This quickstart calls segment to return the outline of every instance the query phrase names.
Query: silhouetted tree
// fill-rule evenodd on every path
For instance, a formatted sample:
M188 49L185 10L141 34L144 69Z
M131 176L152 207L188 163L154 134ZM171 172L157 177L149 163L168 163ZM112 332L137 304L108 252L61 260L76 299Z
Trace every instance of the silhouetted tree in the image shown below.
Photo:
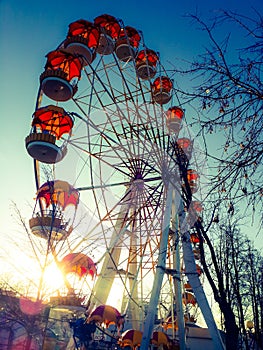
M246 349L250 349L246 320L253 320L254 324L253 336L258 348L262 348L262 339L261 335L262 323L261 324L263 288L262 287L262 267L263 259L259 252L254 248L252 243L245 234L240 231L237 221L225 216L224 224L212 223L205 228L199 219L194 225L200 239L200 253L202 266L213 292L215 298L223 315L224 328L226 332L226 343L227 349L238 349L241 342Z
M192 108L190 124L197 133L203 137L204 143L204 151L208 158L210 170L209 194L217 195L213 198L219 203L226 199L229 210L233 214L237 203L244 199L246 208L252 208L252 215L256 214L262 217L262 205L263 193L262 178L263 140L262 136L263 120L262 116L263 106L263 85L262 81L263 67L263 16L255 10L253 18L227 11L222 11L217 17L206 23L196 15L190 15L191 21L198 26L202 33L207 33L208 43L204 53L199 55L193 62L185 63L183 68L174 67L175 76L181 75L191 81L188 88L177 86L177 92L181 103L188 109ZM222 40L222 32L230 31ZM186 79L176 79L178 84ZM232 38L237 31L239 41L236 36ZM219 144L215 147L215 141Z

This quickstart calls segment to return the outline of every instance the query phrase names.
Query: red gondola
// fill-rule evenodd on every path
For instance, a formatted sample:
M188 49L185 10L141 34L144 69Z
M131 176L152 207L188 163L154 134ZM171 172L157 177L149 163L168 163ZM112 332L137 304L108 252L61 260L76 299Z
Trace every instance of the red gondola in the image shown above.
M187 179L192 193L193 193L197 192L198 188L198 183L199 177L198 173L194 170L192 169L188 169L187 172Z
M134 349L141 345L142 337L143 333L141 331L132 329L128 329L123 333L122 334L119 341L121 348L132 347L130 348Z
M153 78L156 73L156 67L159 60L158 56L156 52L150 49L146 49L139 51L139 52L136 58L136 65L137 75L142 79L149 79Z
M173 106L168 109L166 113L166 123L169 133L174 134L178 134L180 130L183 117L184 117L184 112L181 108L177 106Z
M201 203L202 202L196 201L192 201L191 204L192 207L195 212L200 213L203 211L203 207Z
M188 211L188 217L187 219L189 224L192 229L197 220L200 221L202 221L202 217L200 216L202 211L203 211L203 207L201 203L202 202L196 201L191 201Z
M96 266L92 259L86 255L82 253L71 253L63 257L63 258L60 263L62 270L65 274L72 273L73 273L77 274L80 278L86 275L89 275L93 279L97 272Z
M171 98L171 91L173 87L173 83L172 82L168 77L162 76L157 78L156 78L152 85L152 94L154 102L155 102L161 105L165 104L169 102Z
M200 241L200 240L196 232L195 233L191 233L190 235L190 239L191 243L195 244L194 245L201 242Z
M151 345L152 344L159 347L163 345L167 347L169 346L170 340L168 336L168 335L163 332L159 331L154 331L152 335L151 341Z
M97 26L96 27L93 23L83 19L79 19L69 25L69 29L68 32L67 37L63 44L67 51L82 58L83 58L83 64L85 65L90 64L94 60L95 56L95 51L97 47L99 42L100 32Z
M135 28L129 26L125 26L127 27L121 29L120 32L118 40L116 42L116 46L115 51L118 58L122 61L126 62L132 59L136 56L136 51L139 45L141 38L140 34L138 32Z
M56 145L56 141L66 134L70 135L74 123L72 117L67 114L64 109L53 105L49 105L38 109L33 113L32 128L31 133L27 136L25 142L28 153L35 159L41 162L52 164L61 161L64 157L67 151L66 142L63 142L61 146Z
M41 74L40 78L41 88L45 95L52 99L56 101L66 101L72 98L77 90L77 83L80 78L81 74L82 67L82 63L80 59L69 52L61 50L56 50L47 54L47 62L45 66L45 71Z
M41 212L34 212L33 217L29 221L29 225L33 234L46 239L52 239L57 241L66 239L74 228L69 223L69 221L64 219L63 212L68 206L73 206L75 211L79 202L79 192L75 188L65 181L57 180L53 181L48 181L41 186L38 191L36 201L41 203Z
M180 153L183 157L184 155L186 156L188 160L190 160L192 152L193 147L193 143L190 139L186 138L178 138L177 140L177 144L179 151L179 155Z
M88 322L92 322L93 321L100 324L105 324L106 328L107 327L111 324L116 324L119 328L124 322L124 318L117 309L109 305L100 305L93 310L88 318Z
M58 180L53 181L48 181L42 185L39 189L37 193L37 200L40 200L44 201L46 207L53 206L54 205L58 206L64 210L67 206L72 205L77 208L79 201L79 193L77 189L76 189L66 181Z
M119 36L121 28L119 23L117 19L114 17L110 15L106 14L98 16L94 20L94 24L99 28L100 32L100 37L98 45L96 50L99 54L103 55L107 55L113 53L115 48L115 41Z

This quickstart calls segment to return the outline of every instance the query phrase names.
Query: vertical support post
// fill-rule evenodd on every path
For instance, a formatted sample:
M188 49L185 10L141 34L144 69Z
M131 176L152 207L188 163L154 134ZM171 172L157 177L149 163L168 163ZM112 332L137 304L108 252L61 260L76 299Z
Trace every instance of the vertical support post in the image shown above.
M179 218L179 224L182 230L182 236L181 234L183 250L183 255L185 266L186 273L188 277L189 282L194 292L197 302L202 313L206 323L212 339L214 348L216 350L225 350L225 347L214 319L213 314L200 281L199 276L196 270L196 264L194 256L190 239L190 234L188 230L188 224L185 219L185 215L181 215Z
M101 304L106 304L112 285L117 272L115 267L118 265L121 253L121 247L119 246L120 238L122 234L126 229L126 222L125 220L129 211L129 205L122 205L115 224L114 229L109 246L106 253L101 271L99 275L93 290L93 295L96 297L92 299L89 306L89 310L92 310L97 299ZM125 194L125 198L129 198L130 194L130 188L128 188Z
M172 224L172 231L174 232L174 236L173 241L175 249L174 254L174 270L177 272L173 276L174 285L176 301L176 321L178 325L178 334L179 340L180 350L185 350L186 348L185 326L182 299L182 294L181 277L180 273L181 269L180 254L180 248L179 244L180 240L179 233L180 228L179 225L179 221L178 214L179 216L182 209L182 200L180 200L179 209L179 214L177 210L175 210L175 204L173 201L172 214L173 219Z
M166 266L166 261L168 241L172 210L172 203L179 203L181 195L179 191L173 186L169 185L167 191L167 196L162 229L162 233L161 237L159 250L158 263L156 267L156 271L147 314L145 321L143 334L140 349L143 350L148 350L149 345L153 329L155 316L156 314L159 298ZM174 193L174 198L172 197Z
M163 224L159 250L158 263L156 267L156 272L155 276L150 300L147 314L144 326L144 328L140 350L148 350L149 345L153 329L156 312L161 288L164 274L165 270L166 262L167 249L169 233L171 215L172 199L172 190L169 185L167 193L166 206L165 208Z

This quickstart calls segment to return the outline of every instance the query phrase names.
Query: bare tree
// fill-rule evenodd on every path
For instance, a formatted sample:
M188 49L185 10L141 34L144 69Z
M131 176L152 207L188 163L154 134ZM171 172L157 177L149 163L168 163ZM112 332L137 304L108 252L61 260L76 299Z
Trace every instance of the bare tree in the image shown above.
M242 216L250 217L253 224L256 218L259 230L261 226L263 197L262 173L263 145L262 131L263 123L262 113L263 109L263 86L262 82L263 64L263 17L255 10L255 17L251 18L228 11L222 11L217 17L206 23L197 15L190 15L191 21L198 26L202 33L207 35L208 43L204 53L199 55L193 62L185 62L182 68L174 67L174 75L190 79L191 88L179 86L180 79L175 79L178 83L177 90L178 98L187 109L194 111L188 123L198 135L203 138L204 150L207 157L210 169L205 217L194 224L200 240L201 263L224 318L227 349L238 349L240 334L249 348L245 320L248 314L248 310L252 311L255 327L255 335L258 346L260 346L260 324L259 319L261 314L262 288L261 260L245 239L241 239L240 232L234 225L222 225L231 217L236 218L238 207L242 212ZM220 226L220 240L210 240L214 225ZM237 30L242 41L242 48L233 42L231 32ZM222 32L226 24L229 32L222 40Z
M218 304L223 316L223 328L226 332L226 345L227 349L239 349L242 343L243 348L250 349L251 335L258 349L262 348L261 324L263 290L262 289L262 265L263 259L259 251L254 248L252 243L245 234L241 232L238 222L239 220L234 218L226 213L222 214L222 223L211 221L205 228L200 217L194 226L200 240L200 253L202 266L213 292L215 300ZM253 320L254 326L253 334L247 330L247 320Z
M239 204L243 201L245 208L250 208L253 215L262 216L262 204L263 194L262 177L263 141L262 134L263 120L262 116L263 106L263 85L262 81L263 65L263 18L260 13L255 10L255 17L251 18L228 11L223 11L210 23L206 23L196 15L191 15L190 19L202 32L207 34L208 46L203 54L197 57L194 62L184 64L183 68L174 67L174 76L180 75L190 80L191 88L177 87L178 96L187 109L192 107L194 112L189 123L204 140L204 148L209 161L210 171L210 190L209 195L213 194L218 204L227 199L230 210L234 211L237 203ZM236 47L231 34L237 31L244 47ZM222 39L222 32L228 24L229 35ZM213 143L215 138L221 144L216 148Z
M227 290L224 277L224 272L220 267L220 261L217 256L215 250L214 246L209 237L200 220L195 223L195 227L198 236L200 240L200 253L202 266L205 274L212 289L215 301L217 302L222 313L224 317L224 328L226 332L226 349L238 349L238 342L239 330L237 324L235 315L232 306L227 297ZM210 260L206 257L204 243L205 241L209 252Z

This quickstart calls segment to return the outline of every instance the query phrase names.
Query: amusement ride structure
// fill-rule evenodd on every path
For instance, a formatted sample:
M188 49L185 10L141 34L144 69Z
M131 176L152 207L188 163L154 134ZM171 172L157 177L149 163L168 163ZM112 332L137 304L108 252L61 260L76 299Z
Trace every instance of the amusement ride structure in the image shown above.
M117 328L115 347L138 346L143 350L153 346L163 345L171 349L187 349L185 325L194 321L196 308L201 310L214 343L215 349L225 349L204 292L201 281L202 270L199 260L198 238L195 233L194 224L201 214L202 206L198 199L198 183L201 176L200 165L196 160L198 153L185 122L185 111L177 98L173 80L162 65L160 54L147 46L142 33L110 15L105 14L95 18L92 22L82 19L69 24L68 31L62 43L46 55L46 64L40 78L40 84L30 132L25 141L27 151L34 161L35 181L37 194L34 211L29 223L32 234L46 241L48 253L63 273L67 293L59 298L53 298L53 302L72 308L79 306L85 308L85 325L95 325L100 329L108 329L113 322ZM73 273L79 280L88 276L93 282L87 287L83 285L77 289L71 279ZM87 349L94 349L94 338L84 343ZM74 344L76 348L80 347L78 338ZM117 305L109 305L114 298ZM106 342L101 348L108 349Z

